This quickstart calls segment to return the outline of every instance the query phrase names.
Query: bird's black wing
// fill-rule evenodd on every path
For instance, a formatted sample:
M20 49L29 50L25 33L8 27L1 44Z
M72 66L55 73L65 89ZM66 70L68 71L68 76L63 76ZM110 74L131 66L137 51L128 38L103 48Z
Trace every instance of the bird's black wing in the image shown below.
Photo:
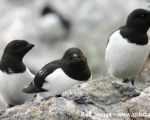
M28 86L23 89L23 92L28 93L34 93L43 92L47 90L42 89L42 87L45 82L45 78L50 74L54 72L52 71L54 71L58 68L60 68L60 58L59 60L55 60L55 61L49 63L42 68L36 75L33 82Z

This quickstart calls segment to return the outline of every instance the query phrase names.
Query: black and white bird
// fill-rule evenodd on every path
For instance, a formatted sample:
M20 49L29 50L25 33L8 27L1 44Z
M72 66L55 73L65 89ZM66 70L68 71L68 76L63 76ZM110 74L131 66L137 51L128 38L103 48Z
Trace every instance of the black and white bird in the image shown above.
M88 66L87 60L86 58L80 49L76 48L71 48L67 50L63 56L62 59L56 60L47 64L39 71L35 77L33 82L28 86L23 89L23 92L28 93L40 93L40 94L43 98L47 98L51 96L60 96L62 92L63 92L75 85L78 84L82 83L91 79L92 77L92 75Z
M32 81L34 78L34 76L30 71L25 65L22 60L26 53L31 50L34 46L35 45L31 44L24 40L13 40L6 46L0 62L0 93L6 102L7 104L12 106L21 104L32 101L34 97L34 94L30 95L22 92L22 90L24 87L25 86L32 82Z
M113 76L118 78L122 78L124 83L125 82L128 80L131 80L132 85L134 85L134 79L141 69L149 54L150 50L150 41L149 43L147 32L150 26L150 12L146 10L142 9L137 9L132 12L129 15L127 19L126 25L125 25L121 27L110 36L109 39L108 44L106 48L105 59L106 64L108 68L108 72Z

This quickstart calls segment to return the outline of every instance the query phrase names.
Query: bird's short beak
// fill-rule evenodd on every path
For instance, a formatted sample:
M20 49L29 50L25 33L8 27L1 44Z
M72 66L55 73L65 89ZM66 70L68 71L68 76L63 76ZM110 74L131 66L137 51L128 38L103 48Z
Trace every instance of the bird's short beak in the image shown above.
M78 55L77 54L73 54L73 58L78 58Z
M32 48L36 45L30 43L27 45L27 48Z
M30 43L21 51L24 51L26 53L30 50L36 45Z

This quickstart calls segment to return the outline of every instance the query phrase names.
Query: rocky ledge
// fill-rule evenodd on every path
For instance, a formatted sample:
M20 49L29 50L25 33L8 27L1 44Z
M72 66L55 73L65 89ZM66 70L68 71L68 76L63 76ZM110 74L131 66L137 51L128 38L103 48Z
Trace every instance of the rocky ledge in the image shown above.
M50 98L47 100L36 101L18 106L13 107L0 112L0 119L3 120L44 120L42 119L49 120L104 120L131 120L135 118L139 120L145 120L150 119L150 106L150 86L145 89L141 91L138 89L128 84L123 83L117 79L109 76L108 76L98 79L94 80L84 83L80 85L77 85L66 91L62 94L62 97L54 97Z

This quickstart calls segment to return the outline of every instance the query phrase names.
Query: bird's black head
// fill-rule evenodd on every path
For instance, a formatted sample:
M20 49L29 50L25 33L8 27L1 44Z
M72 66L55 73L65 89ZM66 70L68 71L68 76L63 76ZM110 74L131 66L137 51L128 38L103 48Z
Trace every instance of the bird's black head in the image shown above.
M146 33L148 30L150 26L150 11L149 11L142 9L137 9L135 10L128 15L130 16L128 16L126 25L131 28L134 29L136 29L140 31L141 32L142 32Z
M61 61L61 65L63 69L71 71L83 69L85 67L87 67L87 59L86 58L80 49L76 48L71 48L67 50L63 56L62 60Z
M34 46L35 45L31 44L24 40L14 40L10 42L5 48L3 55L3 57L10 57L8 56L19 58L17 59L22 59L27 52L31 50Z
M25 54L34 47L34 45L27 42L28 41L22 40L14 40L8 44L5 49L0 63L0 70L7 73L7 74L20 73L24 72L26 70L26 66L23 64L22 60Z

